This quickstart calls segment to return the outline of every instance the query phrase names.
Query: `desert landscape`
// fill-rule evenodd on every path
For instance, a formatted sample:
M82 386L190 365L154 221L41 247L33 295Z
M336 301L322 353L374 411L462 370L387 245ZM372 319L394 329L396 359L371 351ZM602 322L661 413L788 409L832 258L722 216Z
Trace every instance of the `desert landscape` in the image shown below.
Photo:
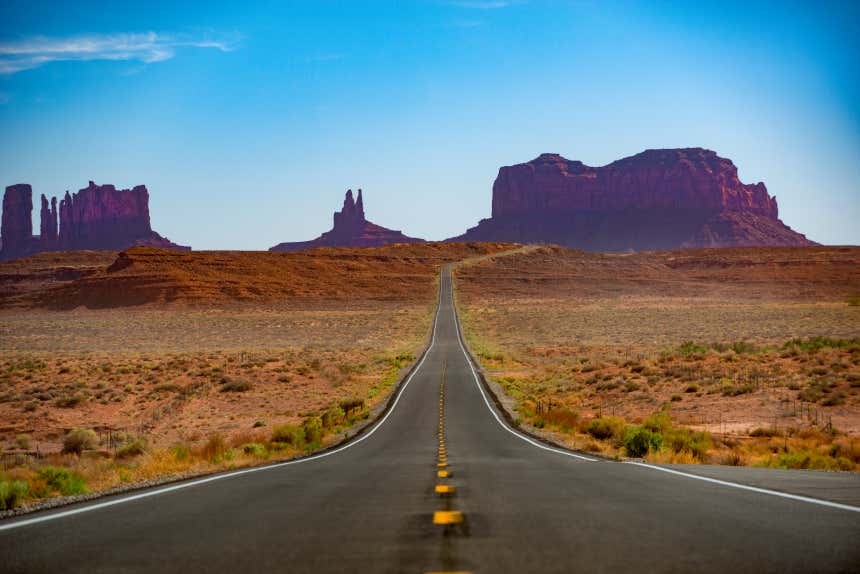
M222 252L185 252L139 247L123 252L44 253L5 264L0 269L0 436L5 483L27 483L21 503L57 495L83 494L141 482L238 467L297 456L342 440L368 421L426 344L436 300L439 269L442 264L512 248L502 244L421 244L362 249L330 248L295 254Z
M571 447L611 456L643 456L649 461L860 470L860 248L823 247L706 249L621 255L594 254L548 246L461 266L457 273L461 317L469 343L491 379L509 396L512 410L524 426L557 439ZM646 438L647 448L635 443Z
M0 4L0 573L134 573L555 573L841 574L860 571L860 76L860 2L590 2L534 0L420 0L408 2L78 2L38 0Z

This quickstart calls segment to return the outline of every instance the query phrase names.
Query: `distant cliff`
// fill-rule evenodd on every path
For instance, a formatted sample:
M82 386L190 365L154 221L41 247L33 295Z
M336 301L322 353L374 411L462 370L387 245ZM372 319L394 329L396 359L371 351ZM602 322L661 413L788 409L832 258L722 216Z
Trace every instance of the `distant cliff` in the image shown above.
M89 186L73 194L67 192L58 205L55 197L49 201L45 195L41 195L40 224L40 235L32 235L32 190L30 185L20 184L7 187L4 196L1 235L0 262L44 251L88 250L120 250L137 245L189 250L190 248L174 244L151 229L149 210L149 196L146 187L142 185L129 189L117 189L112 185L99 186L90 180Z
M779 221L776 198L769 196L764 183L746 184L740 182L735 164L712 151L699 148L648 150L602 167L593 167L552 154L544 154L529 162L501 168L493 186L492 216L452 241L480 241L545 242L598 251L611 251L766 245L810 245L815 244Z
M391 230L380 226L366 220L364 210L362 192L359 188L356 200L353 195L352 190L347 190L342 209L333 215L333 228L313 240L302 242L291 242L281 243L271 248L270 251L289 252L325 246L361 247L378 246L394 243L419 243L425 240L406 236L399 231Z

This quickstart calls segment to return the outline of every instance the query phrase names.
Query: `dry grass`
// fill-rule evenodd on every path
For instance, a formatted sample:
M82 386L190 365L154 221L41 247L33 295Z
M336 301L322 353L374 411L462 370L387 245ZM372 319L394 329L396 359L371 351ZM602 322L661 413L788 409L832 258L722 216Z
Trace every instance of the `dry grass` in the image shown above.
M607 256L544 247L533 252L470 265L458 271L458 291L467 338L490 376L515 400L521 421L545 429L577 447L613 456L626 453L621 435L601 440L586 432L591 419L616 416L628 425L640 423L656 412L670 412L673 426L709 434L707 454L691 458L723 463L856 468L856 457L831 455L830 449L853 451L833 444L855 440L860 433L860 315L847 296L860 290L860 249L846 248L704 250L689 252ZM669 449L664 446L648 455L655 460L691 462L687 449ZM777 437L748 437L755 428L776 429ZM809 336L840 339L819 345L807 343ZM811 455L793 458L794 451ZM817 432L801 439L810 428Z
M115 255L91 253L47 254L0 266L0 356L0 490L18 502L86 490L95 491L173 474L205 472L291 457L342 440L345 430L367 418L425 345L435 304L439 267L446 262L508 248L499 245L427 244L367 249L326 249L308 253L179 253L142 248ZM62 453L63 441L73 429L94 429L96 443L82 446L83 454ZM44 474L62 475L76 488L47 485ZM75 273L57 271L72 266Z

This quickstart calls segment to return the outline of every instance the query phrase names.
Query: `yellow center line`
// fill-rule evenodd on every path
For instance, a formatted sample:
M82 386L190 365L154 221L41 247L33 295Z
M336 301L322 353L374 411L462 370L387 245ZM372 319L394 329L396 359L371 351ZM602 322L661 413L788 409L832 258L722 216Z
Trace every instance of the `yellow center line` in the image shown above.
M463 522L463 514L459 511L434 511L433 524L445 525L459 524Z

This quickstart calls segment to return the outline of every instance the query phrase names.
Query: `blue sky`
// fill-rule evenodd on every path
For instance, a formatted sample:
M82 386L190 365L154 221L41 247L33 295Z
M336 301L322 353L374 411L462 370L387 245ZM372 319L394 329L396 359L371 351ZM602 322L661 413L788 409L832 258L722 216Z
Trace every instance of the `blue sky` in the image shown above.
M488 1L146 3L1 1L0 8L0 184L32 183L35 193L56 194L85 187L88 180L125 187L143 183L150 189L153 228L173 240L200 249L263 249L282 241L310 239L327 229L347 187L363 187L370 220L429 240L457 235L490 213L491 185L500 166L526 161L550 151L597 166L648 148L702 146L734 160L745 183L763 181L778 200L783 221L818 242L860 244L860 8L853 2L696 2Z

